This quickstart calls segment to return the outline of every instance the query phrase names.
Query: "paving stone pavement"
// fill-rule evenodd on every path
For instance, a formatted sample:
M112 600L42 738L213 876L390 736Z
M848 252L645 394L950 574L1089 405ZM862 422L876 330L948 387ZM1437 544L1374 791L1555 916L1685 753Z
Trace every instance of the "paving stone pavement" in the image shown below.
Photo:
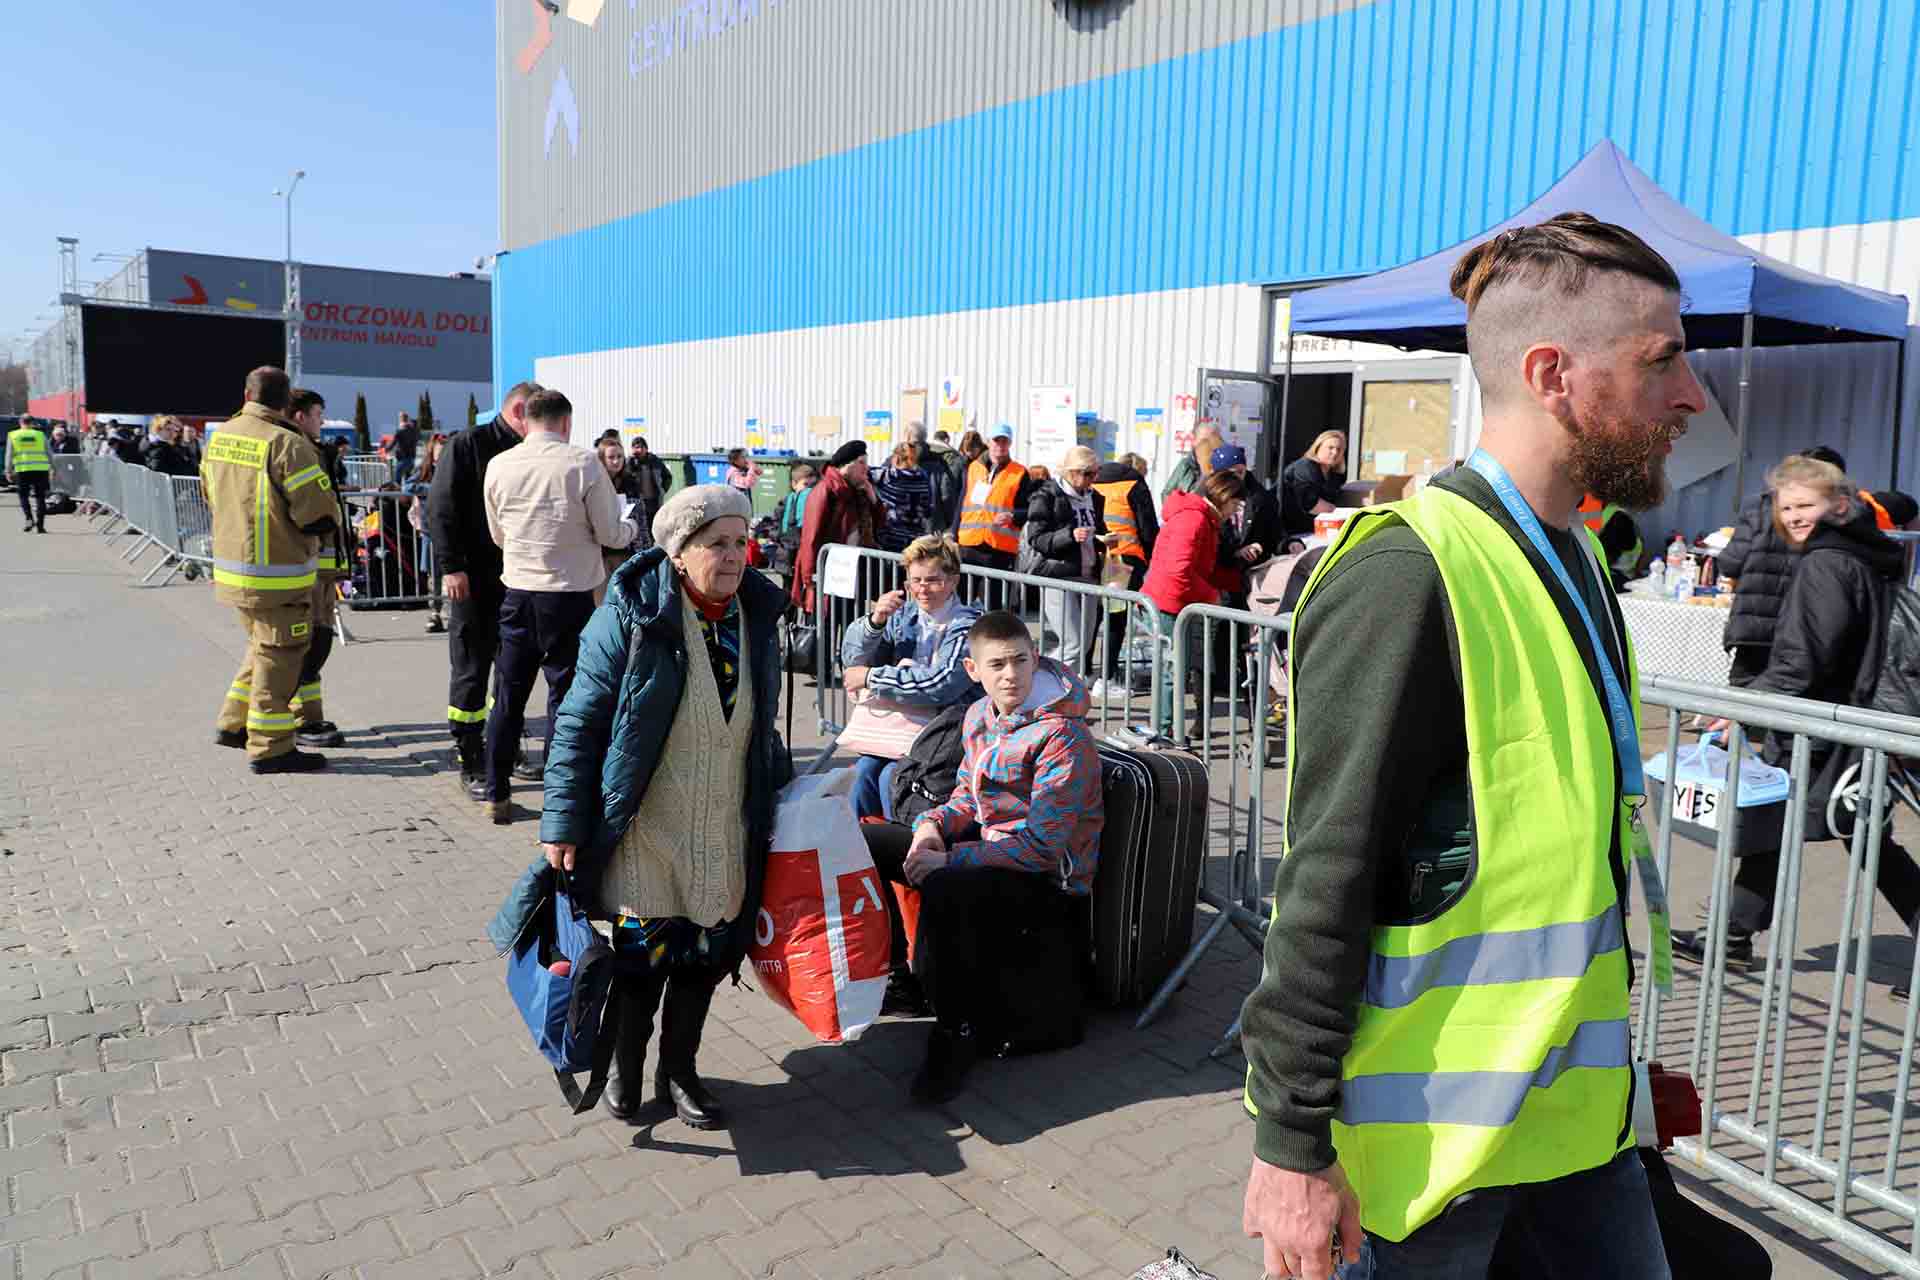
M1225 1280L1258 1276L1257 1253L1239 1237L1239 1197L1250 1152L1237 1057L1204 1059L1258 972L1253 951L1229 932L1158 1023L1139 1033L1120 1015L1098 1017L1079 1049L984 1067L964 1097L934 1112L905 1104L925 1028L890 1020L853 1047L819 1047L758 991L722 989L700 1062L735 1117L729 1133L699 1134L667 1116L638 1129L568 1113L506 997L483 928L511 879L534 854L536 787L522 787L520 821L496 829L457 793L443 745L444 638L422 634L422 613L351 614L363 642L337 648L326 675L328 712L350 732L326 775L257 779L211 740L211 719L243 646L239 630L202 584L146 589L71 517L43 539L0 534L0 1100L7 1141L0 1153L0 1279L222 1277L777 1277L1124 1277L1174 1243ZM1781 1275L1865 1275L1823 1244L1803 1241L1777 1251ZM1766 1221L1713 1194L1715 1209Z

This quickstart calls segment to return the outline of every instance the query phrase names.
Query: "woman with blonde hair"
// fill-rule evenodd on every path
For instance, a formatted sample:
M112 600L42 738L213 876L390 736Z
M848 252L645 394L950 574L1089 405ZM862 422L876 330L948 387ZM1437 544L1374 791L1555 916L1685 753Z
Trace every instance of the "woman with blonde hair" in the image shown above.
M1872 512L1853 499L1854 489L1840 466L1812 457L1793 454L1768 474L1774 530L1797 560L1775 627L1766 667L1747 687L1752 690L1854 707L1870 705L1887 639L1890 593L1902 574L1904 559L1900 546L1878 529ZM1733 965L1752 964L1754 935L1772 924L1778 854L1757 854L1739 860L1730 907L1727 955ZM1827 804L1843 772L1860 758L1859 750L1814 742L1804 830L1808 841L1846 838L1851 832L1830 829ZM1920 867L1888 830L1883 839L1877 886L1910 932L1920 927ZM1762 752L1776 764L1785 764L1789 743L1775 741ZM1684 953L1701 955L1700 938L1681 936L1675 942Z
M1292 535L1312 534L1315 515L1336 510L1343 495L1347 442L1345 432L1330 429L1321 432L1304 454L1286 467L1282 475L1282 524L1286 533Z
M1163 500L1174 492L1198 493L1206 480L1212 473L1211 457L1214 450L1224 444L1224 437L1213 423L1202 423L1194 433L1191 449L1174 468L1161 495Z
M1092 487L1100 463L1091 449L1075 445L1063 455L1058 477L1036 486L1030 501L1024 535L1021 571L1043 577L1088 583L1099 583L1105 554L1103 540L1108 532L1101 503ZM1043 624L1057 639L1046 647L1044 656L1056 658L1064 668L1084 677L1084 663L1089 649L1092 597L1072 592L1043 590Z
M874 473L874 483L881 509L881 523L876 535L880 548L899 553L931 529L934 497L931 479L920 463L921 445L902 441L894 447L889 464Z

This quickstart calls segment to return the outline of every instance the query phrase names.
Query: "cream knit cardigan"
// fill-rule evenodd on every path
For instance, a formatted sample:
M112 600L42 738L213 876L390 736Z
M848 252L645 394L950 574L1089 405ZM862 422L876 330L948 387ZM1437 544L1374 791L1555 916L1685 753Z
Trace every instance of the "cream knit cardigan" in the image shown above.
M689 640L685 687L655 767L633 819L615 847L604 874L601 900L620 914L638 917L683 917L703 927L736 918L744 905L747 831L742 805L746 787L746 761L754 721L747 628L740 626L739 686L731 719L723 710L719 688L704 644L698 615L682 592L683 628ZM632 725L630 731L645 733L655 726Z

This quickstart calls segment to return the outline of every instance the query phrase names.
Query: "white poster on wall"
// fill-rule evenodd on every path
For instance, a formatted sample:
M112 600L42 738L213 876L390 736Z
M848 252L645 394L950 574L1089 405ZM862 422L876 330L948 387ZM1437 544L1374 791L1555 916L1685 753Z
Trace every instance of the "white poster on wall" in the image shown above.
M1030 389L1028 437L1023 454L1016 440L1016 455L1028 464L1057 468L1066 451L1077 443L1077 426L1075 393L1073 387L1035 387Z

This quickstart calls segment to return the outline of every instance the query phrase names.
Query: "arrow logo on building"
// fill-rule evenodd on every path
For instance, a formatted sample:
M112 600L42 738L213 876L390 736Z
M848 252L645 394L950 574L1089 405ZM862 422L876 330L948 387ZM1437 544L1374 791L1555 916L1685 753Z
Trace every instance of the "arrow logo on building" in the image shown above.
M545 119L544 132L546 154L550 157L556 128L562 124L566 126L571 154L578 155L579 115L576 100L563 67L557 77L551 92Z

